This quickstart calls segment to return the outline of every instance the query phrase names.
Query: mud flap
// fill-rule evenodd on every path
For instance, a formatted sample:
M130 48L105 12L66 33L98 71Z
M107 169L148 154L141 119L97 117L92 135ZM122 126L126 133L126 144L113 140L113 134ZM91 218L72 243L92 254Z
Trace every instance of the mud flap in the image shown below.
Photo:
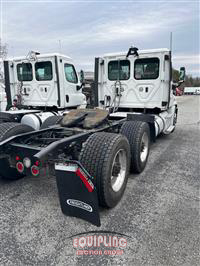
M100 226L100 221L98 200L97 193L93 180L93 176L92 178L78 161L68 161L64 163L55 163L55 169L57 184L59 195L60 203L62 211L65 215L80 218L89 222L97 226Z

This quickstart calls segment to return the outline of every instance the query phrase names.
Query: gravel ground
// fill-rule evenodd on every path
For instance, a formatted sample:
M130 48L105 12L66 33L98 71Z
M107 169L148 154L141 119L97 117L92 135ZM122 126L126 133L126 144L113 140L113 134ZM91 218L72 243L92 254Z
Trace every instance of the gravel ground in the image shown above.
M152 145L148 164L143 174L130 176L125 194L120 203L113 210L101 210L100 214L102 225L99 229L79 219L67 217L62 214L59 205L55 176L42 176L38 178L29 177L12 183L0 180L0 265L135 265L200 265L199 252L200 245L199 240L199 156L200 147L199 143L200 103L200 96L182 96L177 98L179 105L178 125L174 133L168 136L159 137L156 143ZM114 231L127 235L127 247L123 249L123 255L76 255L76 250L73 246L73 235L80 233L88 232L94 230L103 230Z

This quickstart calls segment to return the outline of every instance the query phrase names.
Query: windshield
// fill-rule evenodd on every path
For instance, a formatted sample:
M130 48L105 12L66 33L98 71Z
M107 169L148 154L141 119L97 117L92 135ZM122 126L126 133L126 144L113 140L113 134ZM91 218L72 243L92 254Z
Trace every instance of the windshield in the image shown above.
M21 64L17 64L17 76L19 81L31 81L33 80L32 65L31 63L19 63Z
M110 61L108 65L108 79L111 80L128 80L130 77L130 61L128 60L117 60L115 61Z

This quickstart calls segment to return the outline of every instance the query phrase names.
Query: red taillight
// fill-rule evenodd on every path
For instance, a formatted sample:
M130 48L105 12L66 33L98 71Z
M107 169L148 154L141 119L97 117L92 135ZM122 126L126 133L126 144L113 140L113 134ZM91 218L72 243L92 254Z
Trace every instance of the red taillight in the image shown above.
M18 171L18 172L22 173L24 170L24 166L22 162L18 162L16 165L16 167Z
M20 159L20 157L18 156L16 156L16 161L19 161Z
M35 162L36 167L37 166L40 166L40 161L39 160Z
M39 174L39 168L36 166L32 166L31 168L31 172L33 176L38 176Z

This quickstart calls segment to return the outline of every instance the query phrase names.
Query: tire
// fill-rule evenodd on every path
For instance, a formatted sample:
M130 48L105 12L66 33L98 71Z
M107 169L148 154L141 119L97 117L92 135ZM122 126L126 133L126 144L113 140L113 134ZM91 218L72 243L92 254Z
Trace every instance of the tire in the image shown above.
M119 134L107 133L95 133L90 136L84 144L81 151L79 160L83 166L89 173L89 174L95 178L95 185L96 185L99 203L100 205L105 207L110 208L114 207L119 202L123 195L126 187L129 172L130 164L130 147L127 138ZM119 156L122 160L121 161L123 165L124 171L117 163ZM113 165L114 161L116 164Z
M30 126L17 123L8 123L10 122L6 123L0 124L0 142L12 136L14 136L18 134L26 133L32 131L34 131L35 130L31 127ZM16 180L21 178L25 176L24 175L19 173L15 168L10 167L9 161L7 158L4 158L0 159L0 175L3 179L12 180Z
M178 117L178 110L177 106L176 106L174 114L173 122L174 128L171 132L172 133L175 131Z
M141 173L144 169L146 165L148 159L150 142L150 131L149 126L146 122L138 121L126 121L122 126L120 132L122 135L126 136L128 140L130 145L131 155L131 159L130 172L135 173ZM143 148L143 152L142 154L142 150Z
M55 125L59 123L63 117L61 116L51 116L47 118L43 123L40 128L41 129L45 129L51 126Z

